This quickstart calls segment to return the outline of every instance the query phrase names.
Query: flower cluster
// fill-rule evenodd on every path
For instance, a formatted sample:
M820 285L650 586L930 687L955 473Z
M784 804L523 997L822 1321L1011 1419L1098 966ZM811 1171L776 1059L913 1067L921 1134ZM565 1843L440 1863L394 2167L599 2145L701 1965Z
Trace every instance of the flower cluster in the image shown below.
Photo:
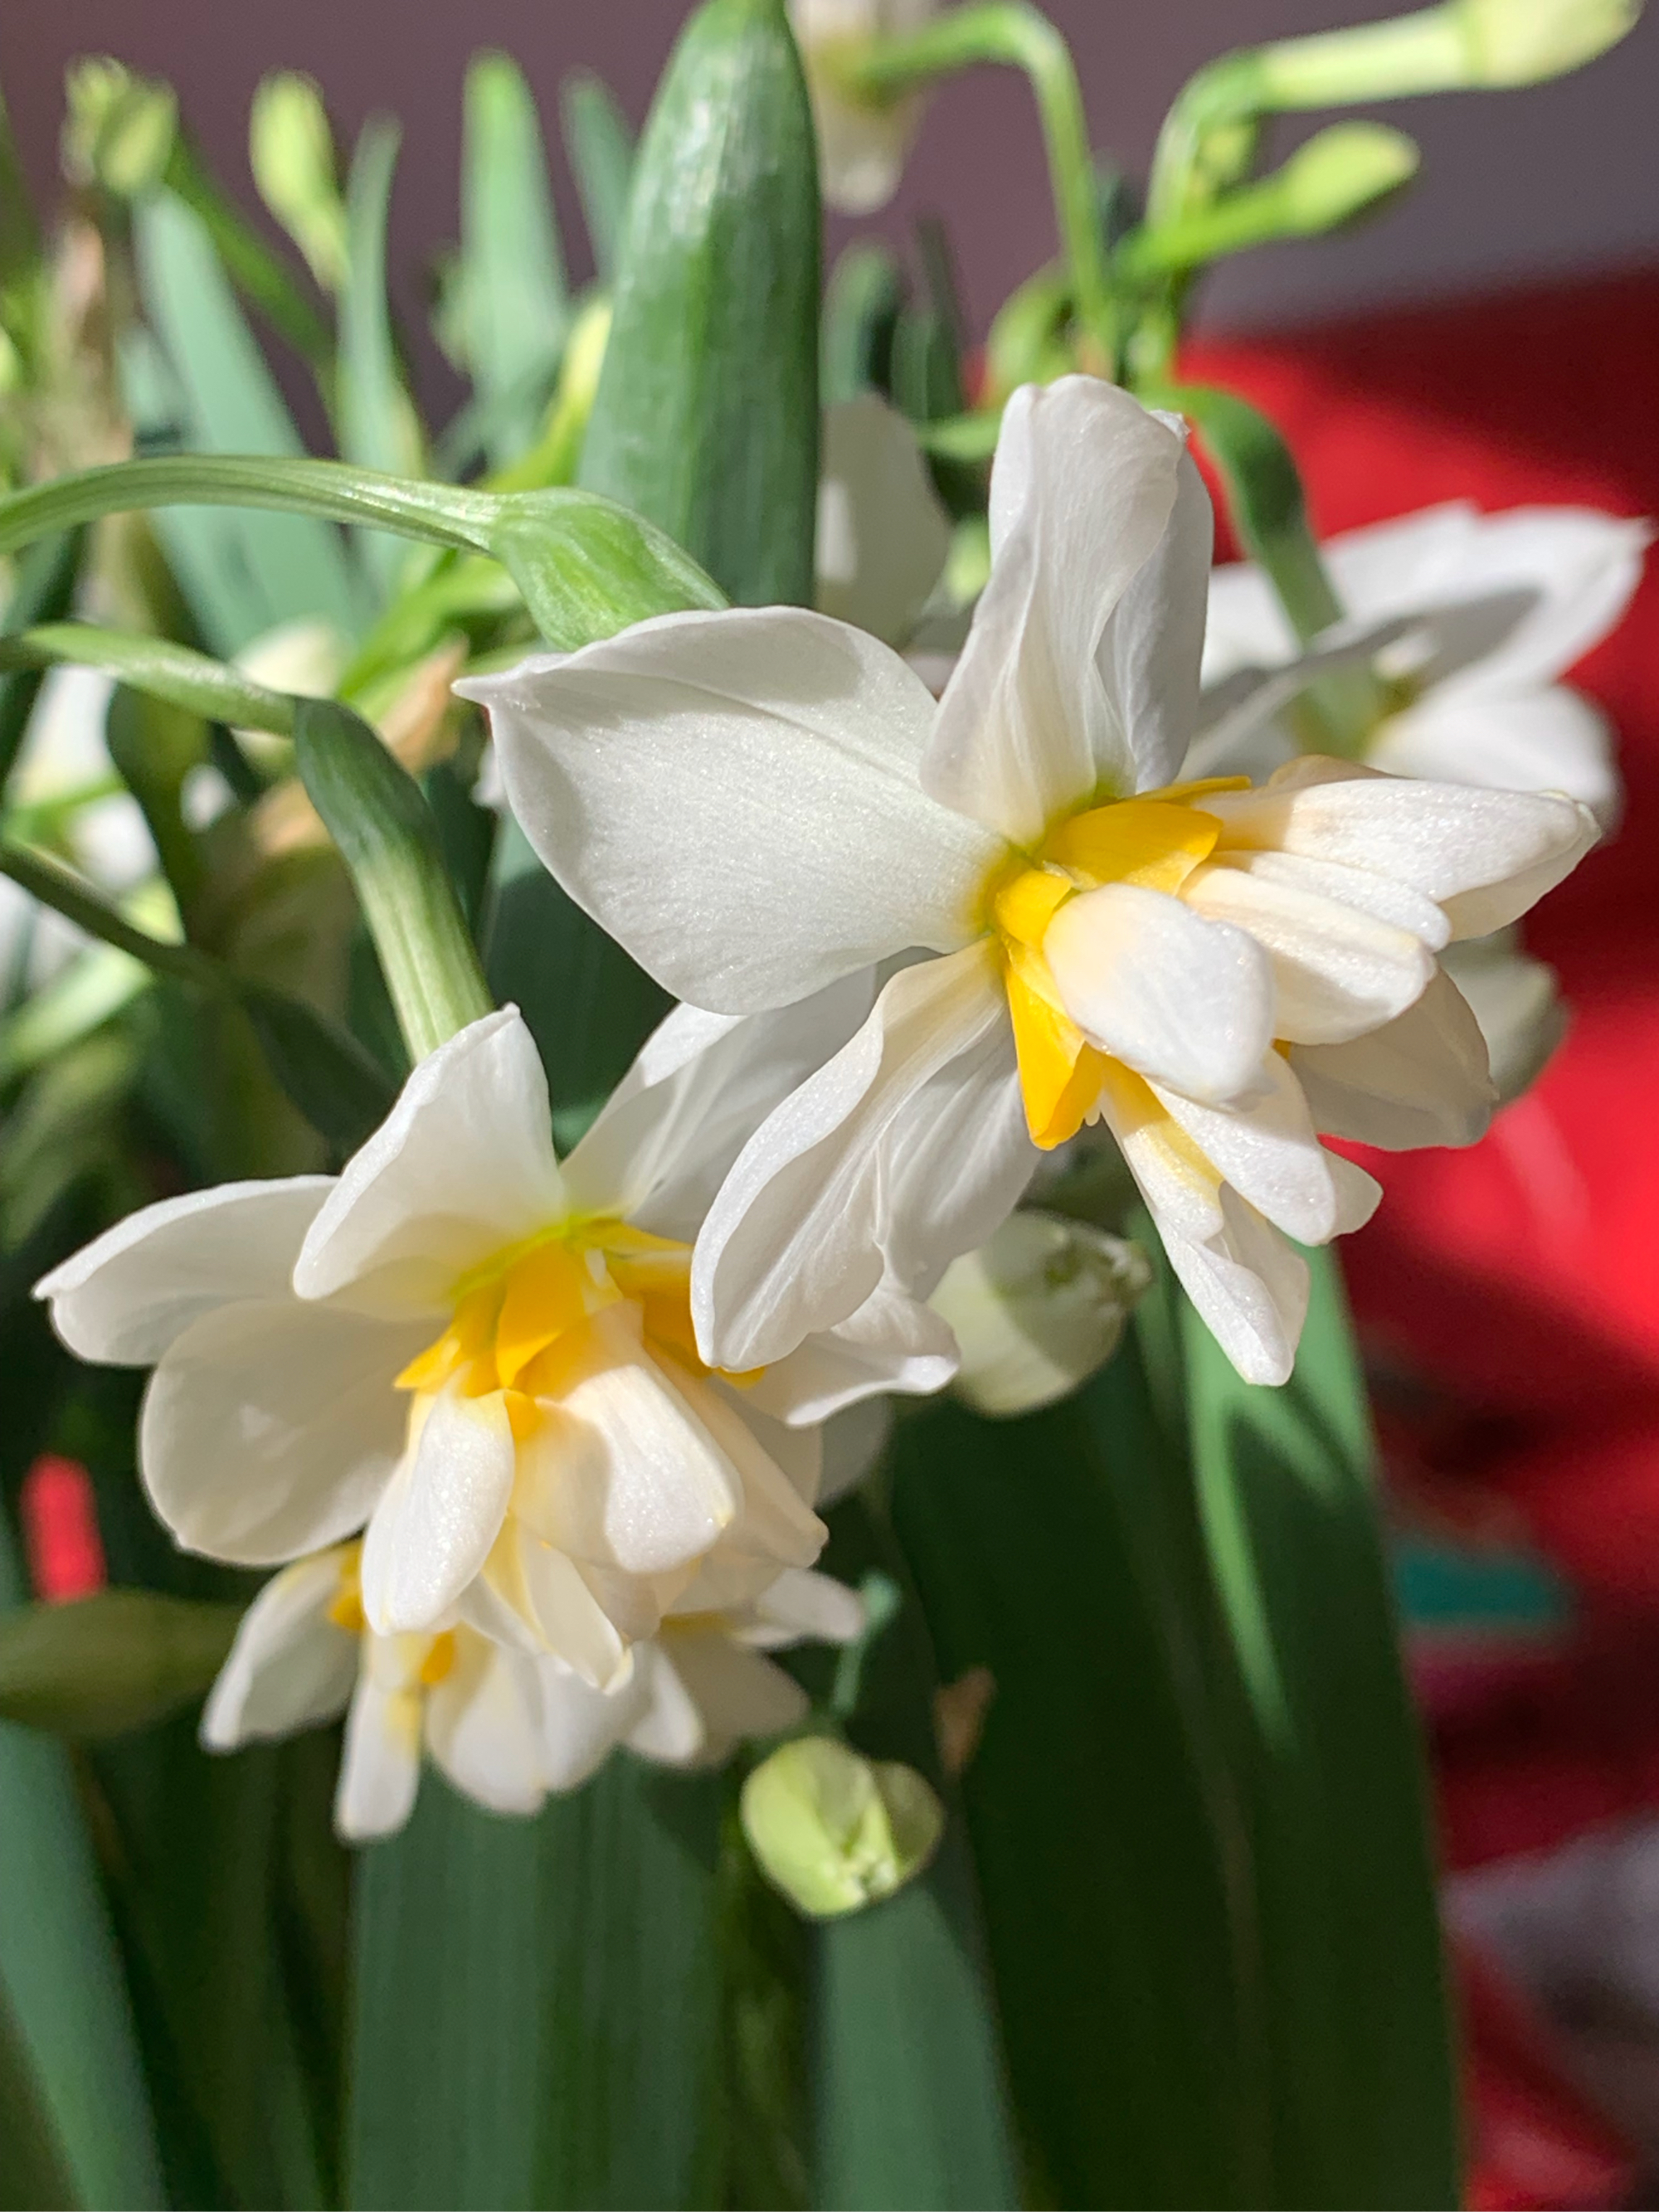
M40 1285L64 1341L88 1359L155 1366L140 1431L143 1474L158 1514L185 1547L279 1572L249 1611L204 1723L216 1747L349 1712L337 1820L349 1836L384 1832L408 1816L422 1744L455 1784L488 1806L523 1811L585 1778L614 1743L684 1765L799 1723L806 1700L763 1650L801 1637L855 1638L859 1600L818 1574L826 1422L861 1399L942 1388L958 1363L941 1281L1009 1219L1043 1157L1094 1124L1116 1141L1186 1291L1246 1378L1271 1384L1290 1374L1308 1292L1297 1243L1321 1244L1368 1217L1377 1186L1324 1139L1397 1147L1472 1140L1494 1103L1482 1034L1439 956L1513 923L1595 842L1595 819L1578 798L1391 774L1356 760L1288 758L1259 786L1238 772L1182 776L1199 725L1212 516L1181 425L1103 381L1072 375L1010 402L991 483L991 575L941 699L869 630L792 607L670 616L460 688L489 709L505 793L539 857L574 897L681 1000L570 1155L556 1158L541 1061L513 1008L472 1023L416 1067L390 1117L338 1176L228 1185L154 1205L108 1232Z

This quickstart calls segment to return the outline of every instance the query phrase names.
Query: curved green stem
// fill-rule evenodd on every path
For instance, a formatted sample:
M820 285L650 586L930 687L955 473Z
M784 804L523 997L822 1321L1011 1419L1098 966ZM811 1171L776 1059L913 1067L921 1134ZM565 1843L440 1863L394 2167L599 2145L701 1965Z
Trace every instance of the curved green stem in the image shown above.
M1079 321L1096 357L1085 365L1109 374L1117 349L1115 324L1084 105L1071 52L1064 39L1048 17L1022 0L988 0L988 3L956 8L911 35L857 45L833 62L844 89L854 97L890 98L976 63L997 63L1020 68L1032 85L1043 132L1059 230L1074 289Z

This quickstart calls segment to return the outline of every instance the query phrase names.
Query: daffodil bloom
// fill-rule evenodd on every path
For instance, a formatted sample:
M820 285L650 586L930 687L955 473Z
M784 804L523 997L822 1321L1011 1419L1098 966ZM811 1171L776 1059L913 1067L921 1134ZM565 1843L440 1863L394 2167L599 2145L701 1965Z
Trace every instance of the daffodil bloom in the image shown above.
M1210 551L1211 512L1179 428L1107 384L1073 376L1010 401L991 483L992 574L942 700L877 640L817 614L778 608L674 616L463 688L489 707L507 796L531 842L571 894L678 997L734 1016L787 1003L878 963L886 978L868 1021L757 1129L710 1208L696 1243L691 1301L702 1357L723 1367L762 1365L851 1316L883 1285L925 1297L954 1256L983 1242L1017 1202L1039 1155L1102 1116L1124 1150L1188 1291L1243 1373L1267 1381L1288 1373L1305 1300L1305 1267L1277 1232L1317 1243L1365 1217L1376 1186L1318 1143L1315 1129L1392 1144L1467 1139L1484 1121L1491 1096L1479 1030L1434 957L1450 938L1503 927L1570 869L1595 835L1574 801L1379 777L1346 762L1297 762L1267 786L1176 780L1194 726Z
M1497 787L1562 791L1589 805L1604 831L1615 825L1621 799L1612 731L1599 708L1559 679L1620 621L1641 574L1649 526L1589 509L1540 507L1484 515L1468 502L1454 502L1332 538L1321 549L1354 634L1397 632L1376 655L1382 711L1357 748L1359 759L1389 773ZM1539 1074L1566 1026L1553 972L1507 933L1448 948L1445 964L1479 1018L1500 1101L1516 1097ZM1249 684L1254 673L1293 666L1301 656L1266 576L1248 563L1214 571L1202 673L1214 698ZM1260 720L1242 744L1199 738L1188 758L1188 773L1267 772L1295 755L1296 734L1284 717Z
M592 1687L558 1660L497 1644L461 1620L428 1632L378 1635L367 1626L361 1595L361 1545L353 1541L303 1559L274 1576L249 1607L202 1716L203 1744L222 1753L347 1717L334 1819L346 1841L363 1841L399 1830L414 1808L423 1750L459 1791L496 1814L530 1814L554 1791L571 1790L590 1777L618 1742L677 1766L714 1763L744 1735L769 1735L796 1723L808 1710L805 1693L763 1652L814 1636L845 1642L860 1632L863 1609L855 1594L823 1576L787 1571L754 1601L733 1612L666 1620L657 1642L635 1645L627 1679L610 1694Z
M631 1641L654 1633L665 1612L718 1569L719 1603L740 1603L820 1549L818 1431L808 1425L873 1389L938 1388L955 1366L949 1329L933 1315L878 1288L862 1316L767 1374L725 1377L699 1360L689 1317L690 1246L708 1193L756 1122L798 1078L833 1010L821 1004L757 1024L671 1015L562 1168L551 1145L546 1082L529 1031L512 1008L473 1023L416 1068L391 1115L338 1176L230 1185L161 1202L118 1224L41 1283L60 1335L84 1358L155 1367L140 1425L140 1467L157 1514L185 1547L244 1564L276 1564L364 1530L361 1595L368 1626L381 1637L434 1633L454 1616L502 1642L556 1656L590 1683L620 1681ZM841 1018L848 1030L868 1000L854 990Z
M937 0L790 0L789 15L804 65L818 143L821 190L826 205L843 214L866 216L886 204L897 187L923 105L921 94L910 94L888 100L859 99L849 94L836 68L838 53L854 54L861 44L874 37L891 37L920 29L937 10Z
M1605 830L1616 820L1620 797L1611 729L1599 708L1559 679L1620 623L1640 577L1650 526L1589 509L1537 507L1484 515L1468 501L1455 501L1326 540L1321 552L1352 627L1409 625L1379 654L1382 710L1357 751L1366 765L1396 775L1509 789L1564 791L1590 807ZM1207 690L1238 684L1251 671L1285 668L1297 659L1298 647L1266 575L1251 563L1218 567L1211 578L1202 674ZM1268 720L1222 757L1201 738L1188 766L1191 774L1266 773L1295 756L1296 738L1282 720Z

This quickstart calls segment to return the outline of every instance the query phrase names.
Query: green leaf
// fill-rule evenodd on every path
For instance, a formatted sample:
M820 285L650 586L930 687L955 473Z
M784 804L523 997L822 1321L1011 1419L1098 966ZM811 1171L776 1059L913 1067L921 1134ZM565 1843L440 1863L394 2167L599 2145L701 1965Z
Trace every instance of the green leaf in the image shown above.
M568 1151L586 1130L654 1026L669 1012L673 1000L580 909L543 867L509 811L504 815L493 864L491 894L482 940L491 991L501 1002L518 1005L540 1049L552 1088L554 1134L561 1152Z
M1270 2069L1274 2179L1261 2201L1290 2205L1455 2205L1460 2200L1457 2114L1420 1734L1402 1673L1390 1586L1371 1479L1374 1448L1339 1278L1330 1254L1312 1253L1313 1297L1293 1379L1279 1391L1244 1385L1190 1307L1181 1315L1194 1453L1206 1538L1249 1711L1243 1746L1265 1977L1264 2048Z
M893 1450L895 1523L921 1589L943 1677L952 1682L982 1667L992 1679L982 1738L962 1778L1018 2120L1036 2202L1108 2206L1255 2205L1275 2203L1263 2104L1260 1972L1238 1784L1229 1764L1233 1711L1206 1566L1182 1464L1166 1451L1133 1349L1127 1349L1073 1399L1019 1420L989 1423L945 1403L900 1426Z
M27 2046L11 2016L3 1990L0 1988L0 2113L5 2117L0 2133L0 2205L8 2212L43 2212L43 2207L70 2212L80 2201L58 2139L51 2112Z
M176 135L163 177L166 183L201 222L223 267L238 290L326 382L333 363L333 341L326 321L289 264L266 243L206 169L186 133Z
M504 1821L478 1812L428 1771L410 1827L361 1856L355 1917L356 1957L348 2199L355 2207L684 2207L721 2202L720 2058L714 2033L720 1976L714 1943L720 1783L657 1774L620 1755L578 1794L554 1802L534 1820Z
M499 406L510 392L520 397L506 419L493 418L489 458L497 468L513 459L533 440L568 333L571 310L539 123L532 96L517 64L503 53L485 53L472 60L465 82L462 198L461 295L465 352L481 398Z
M183 789L190 772L207 760L209 746L207 726L198 717L171 702L118 685L110 699L105 720L105 738L112 763L141 808L179 911L189 930L204 882L204 862L196 837L183 817Z
M817 1963L813 1996L815 2201L830 2207L1011 2206L1019 2201L996 2021L982 1954L984 1942L959 1802L947 1798L948 1826L928 1870L891 1899L814 1929ZM827 1566L843 1579L863 1582L874 1568L902 1591L903 1601L865 1656L848 1734L858 1748L876 1759L904 1760L944 1786L933 1729L933 1656L914 1588L892 1540L860 1499L836 1509Z
M384 117L372 117L363 128L352 161L347 189L348 272L340 309L339 411L342 458L351 465L390 473L408 472L418 460L418 429L398 361L386 289L386 245L390 198L401 135L398 125ZM386 597L394 586L404 554L394 539L377 532L358 537L359 554Z
M817 483L819 222L813 130L799 64L781 0L708 0L686 22L658 91L635 167L611 331L580 466L580 481L658 522L740 604L811 604Z
M692 607L720 607L726 603L710 578L658 527L588 492L557 488L497 495L453 485L400 478L312 459L183 455L118 464L60 478L0 501L0 552L12 550L53 531L112 512L200 502L264 508L376 526L434 544L490 554L509 570L545 640L557 649L571 650L653 615Z
M37 624L55 623L67 613L72 602L84 548L83 533L72 530L56 540L48 537L32 547L22 565L6 609L3 635L6 640ZM3 791L26 733L42 680L26 662L0 678L0 791Z
M342 1149L351 1150L385 1117L392 1095L385 1078L353 1037L305 1002L239 973L197 947L156 939L126 921L74 873L47 856L15 845L0 845L0 872L94 937L162 975L198 991L234 1000L247 1016L278 1081L320 1133Z
M447 871L435 821L417 786L371 727L338 702L301 700L295 714L295 760L301 780L352 878L410 1051L418 1060L494 1006Z
M228 1650L242 1610L239 1607L199 1603L150 1591L105 1589L72 1603L34 1604L0 1617L0 1718L71 1737L95 1739L149 1724L206 1692Z
M0 671L42 669L64 664L109 670L125 685L208 720L291 736L293 698L259 684L233 666L165 638L106 629L84 622L40 622L0 638Z
M599 283L607 287L613 282L621 250L635 155L633 135L614 94L599 76L582 70L565 77L559 90L563 143L575 179Z
M151 2116L134 2040L131 2014L64 1747L12 1724L0 1723L0 1999L11 2026L13 2047L25 2050L56 2139L57 2160L71 2179L77 2200L89 2206L152 2206L164 2203ZM0 1516L0 1608L10 1613L21 1601L21 1583L9 1530Z
M890 388L892 339L904 298L904 280L895 255L884 246L861 240L846 248L834 264L826 289L821 343L821 392L825 406L851 399L867 388L886 393Z
M204 223L176 195L164 190L143 199L134 211L135 234L143 301L185 398L180 442L201 452L299 456L303 447L266 365L244 321ZM227 657L280 622L320 613L349 634L357 628L361 598L338 535L315 519L212 518L196 513L186 524L162 527L168 556L187 530L194 543L181 565L181 580L194 599L204 563L223 563L236 585L235 600L223 589L196 605L210 645Z

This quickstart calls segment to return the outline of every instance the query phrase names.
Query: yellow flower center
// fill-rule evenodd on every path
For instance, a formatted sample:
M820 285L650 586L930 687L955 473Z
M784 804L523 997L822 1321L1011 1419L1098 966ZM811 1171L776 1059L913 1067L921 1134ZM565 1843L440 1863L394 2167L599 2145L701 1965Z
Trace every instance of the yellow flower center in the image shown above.
M458 1284L453 1316L445 1330L397 1376L398 1388L426 1396L453 1386L468 1397L502 1391L515 1434L523 1438L536 1425L535 1400L556 1395L583 1346L586 1325L603 1310L627 1300L641 1310L645 1338L653 1349L704 1374L708 1371L698 1356L690 1310L690 1248L611 1218L568 1223L502 1253Z
M1248 778L1226 778L1175 786L1145 796L1091 808L1061 820L1025 865L1006 874L992 891L990 921L1000 940L1028 1127L1036 1145L1050 1150L1075 1135L1095 1107L1114 1064L1093 1047L1066 1012L1042 947L1059 907L1080 892L1121 882L1173 894L1211 854L1220 835L1221 823L1193 803L1211 792L1248 788Z

